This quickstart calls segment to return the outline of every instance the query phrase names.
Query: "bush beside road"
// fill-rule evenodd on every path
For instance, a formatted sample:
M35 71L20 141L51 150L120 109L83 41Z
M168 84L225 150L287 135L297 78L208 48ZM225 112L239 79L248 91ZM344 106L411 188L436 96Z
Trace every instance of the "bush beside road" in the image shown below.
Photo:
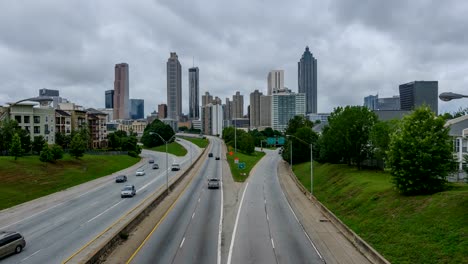
M465 214L468 210L468 186L464 184L457 184L451 185L449 190L431 195L411 196L400 195L394 188L389 174L381 171L358 170L354 168L343 165L320 164L314 163L314 195L349 227L392 263L468 263L468 257L466 250L468 243L466 235L468 231L468 219ZM310 190L310 162L292 166L295 173L306 189Z

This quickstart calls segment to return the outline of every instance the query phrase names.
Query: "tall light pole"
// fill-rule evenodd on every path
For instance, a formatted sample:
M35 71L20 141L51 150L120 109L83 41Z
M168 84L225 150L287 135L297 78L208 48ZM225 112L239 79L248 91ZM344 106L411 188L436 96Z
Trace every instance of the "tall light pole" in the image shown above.
M308 143L301 139L293 135L286 135L286 137L293 137L297 139L299 141L304 144L309 145L310 149L310 163L311 161L310 168L310 178L311 184L310 191L312 196L313 194L313 147L312 143ZM291 142L290 148L291 149L290 153L291 157L291 171L292 169L292 139Z
M444 92L439 95L439 98L443 101L449 101L455 99L468 98L468 95L464 95L450 92Z
M237 121L238 120L234 119L235 123L235 153L234 151L235 155L237 151Z
M168 195L169 193L168 175L169 168L168 165L168 142L177 135L175 133L170 139L166 141L161 135L156 132L149 132L150 135L156 135L165 143L166 155L166 188Z

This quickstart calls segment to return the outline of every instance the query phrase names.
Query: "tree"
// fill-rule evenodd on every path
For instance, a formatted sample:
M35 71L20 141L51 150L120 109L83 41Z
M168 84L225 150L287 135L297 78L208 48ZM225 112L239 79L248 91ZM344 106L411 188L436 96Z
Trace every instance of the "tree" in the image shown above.
M70 149L69 151L71 155L77 159L83 156L85 151L86 151L87 145L86 147L86 142L81 138L80 134L76 133L73 137L70 144Z
M18 133L15 133L13 136L12 142L10 148L10 154L12 157L13 155L16 161L18 157L21 157L23 150L21 147L21 142Z
M150 148L162 145L164 144L164 141L162 141L158 135L152 133L156 133L160 135L163 139L167 141L175 134L171 126L165 124L161 121L159 119L155 119L152 123L147 126L144 131L141 140L144 146Z
M56 144L54 144L51 148L50 150L52 154L54 162L56 160L62 159L63 157L63 151L62 147Z
M448 173L452 171L453 167L452 144L449 134L449 128L444 127L445 122L443 117L436 117L434 113L426 106L422 106L403 118L398 127L395 134L394 132L390 139L389 151L387 153L387 163L388 169L393 177L393 181L398 190L405 195L428 194L443 190L445 186Z
M60 132L56 132L55 136L55 140L56 144L60 146L64 149L68 149L71 140L71 136Z
M18 127L18 122L17 124L16 120L11 120L7 118L7 119L3 120L0 125L0 152L4 155L9 151L13 136L15 132Z
M39 160L42 162L52 162L54 161L54 157L52 152L47 143L44 143L43 146L42 150L40 152L39 156Z
M251 155L255 150L254 139L249 133L245 133L245 132L241 134L238 141L238 146L239 150L240 150L246 154Z
M297 128L296 133L290 137L287 137L287 139L282 156L286 160L290 162L291 146L292 142L292 147L293 163L300 163L310 161L310 144L312 144L313 155L315 158L318 157L319 151L317 144L318 140L318 134L314 132L311 128L306 125L302 127Z
M294 116L288 123L288 125L285 131L285 134L290 135L294 135L299 128L306 127L312 128L314 124L304 116Z
M32 144L32 150L34 154L34 152L38 154L39 154L41 150L42 150L45 143L46 143L44 137L42 136L35 136L33 141Z
M397 120L391 120L389 121L378 121L373 127L369 136L369 141L373 149L372 151L375 158L380 159L384 159L386 156L386 152L388 149L390 141L390 137L392 133L394 133L399 121Z
M31 150L31 140L29 132L23 129L20 129L18 126L17 131L17 132L20 138L21 144L22 150L23 148L24 153L29 153Z

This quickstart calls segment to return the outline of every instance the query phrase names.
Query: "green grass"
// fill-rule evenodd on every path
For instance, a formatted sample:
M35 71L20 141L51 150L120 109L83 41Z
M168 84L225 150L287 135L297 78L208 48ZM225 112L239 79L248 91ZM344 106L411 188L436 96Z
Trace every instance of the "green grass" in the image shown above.
M180 137L182 138L189 141L193 143L199 147L202 148L206 148L206 147L209 143L208 139L199 138L191 137Z
M389 174L381 171L361 170L342 165L321 164L314 163L314 195L354 231L392 263L468 263L468 186L464 184L451 184L449 190L431 195L409 196L400 195L394 188ZM294 165L294 171L306 188L310 189L310 163Z
M265 154L264 152L258 152L256 151L255 153L251 155L247 155L242 153L237 152L237 154L230 156L228 152L227 156L227 160L230 166L231 172L235 182L244 182L247 178L251 170L255 165ZM239 158L239 162L245 162L246 165L244 169L239 169L237 164L234 163L234 156Z
M5 156L0 157L0 173L1 177L0 192L0 209L4 209L80 184L112 173L128 167L138 162L141 158L133 158L127 155L86 155L79 160L72 158L68 155L64 155L63 159L58 161L54 164L40 162L38 156L32 156L22 157L15 161L13 157Z
M181 145L175 141L169 144L168 145L168 153L172 154L176 156L184 156L187 154L187 150ZM151 148L145 148L147 149L160 152L165 152L166 150L165 144L160 146Z

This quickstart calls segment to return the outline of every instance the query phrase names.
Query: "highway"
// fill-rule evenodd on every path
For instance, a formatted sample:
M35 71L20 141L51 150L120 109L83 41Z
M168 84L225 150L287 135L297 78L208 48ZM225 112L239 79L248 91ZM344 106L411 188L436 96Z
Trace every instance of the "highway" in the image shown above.
M222 219L222 205L223 201L222 184L220 189L207 189L207 178L218 178L222 180L222 168L221 163L225 158L225 154L221 152L221 140L213 137L210 137L211 147L206 153L213 152L213 158L207 158L199 171L194 177L186 188L181 194L175 204L159 225L156 226L131 259L129 263L202 263L206 264L213 263L220 263ZM216 155L222 158L220 160L215 160Z
M21 254L13 255L0 260L1 264L16 263L60 263L79 249L155 190L166 185L166 154L152 151L143 151L143 156L151 158L159 165L159 169L153 170L150 164L146 163L142 167L147 175L137 177L134 170L127 174L128 179L127 183L115 183L113 176L104 184L87 189L77 195L71 195L55 202L51 202L46 205L37 205L46 208L38 212L24 213L19 215L0 213L0 230L12 230L20 232L26 238L26 246ZM183 170L189 166L193 157L193 162L202 150L195 145L182 139L178 142L190 151L183 157L175 157L169 154L169 169L173 162L179 163ZM120 190L126 184L134 184L137 190L137 195L132 198L121 199ZM169 178L177 174L169 170Z
M237 216L229 252L227 263L303 263L323 263L320 255L297 219L280 187L277 175L277 165L281 158L276 151L265 150L266 156L258 163L246 184L241 200Z

